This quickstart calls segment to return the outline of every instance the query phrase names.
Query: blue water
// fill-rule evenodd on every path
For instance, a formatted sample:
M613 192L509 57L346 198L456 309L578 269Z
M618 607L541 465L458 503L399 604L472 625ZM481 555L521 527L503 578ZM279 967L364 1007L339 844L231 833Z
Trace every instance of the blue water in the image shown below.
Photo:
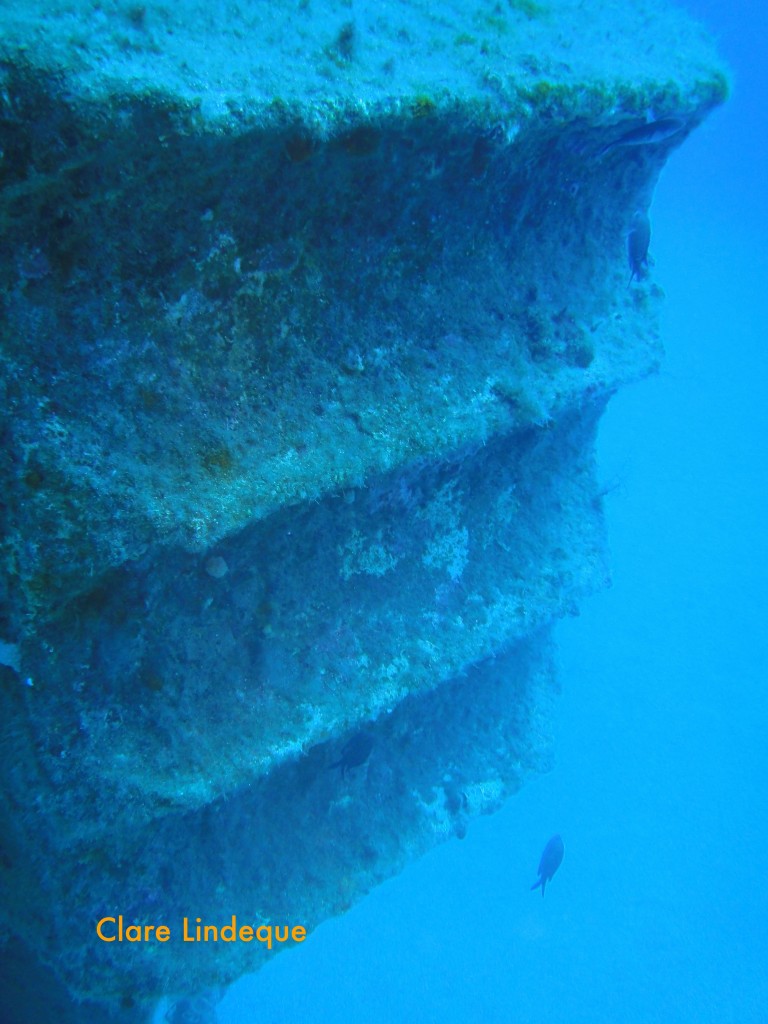
M560 626L562 681L556 771L531 783L495 817L474 823L465 841L445 845L378 890L344 917L322 925L303 946L276 957L260 974L235 984L220 1006L221 1024L296 1022L506 1022L762 1024L768 1020L768 789L767 603L768 275L768 72L768 6L758 0L691 0L687 7L712 27L735 72L735 95L674 156L662 178L652 209L655 274L668 293L665 334L668 355L662 375L614 398L602 428L599 453L604 481L615 485L607 504L613 555L614 587L587 603L580 618ZM556 830L565 837L565 860L543 899L530 891L542 846Z

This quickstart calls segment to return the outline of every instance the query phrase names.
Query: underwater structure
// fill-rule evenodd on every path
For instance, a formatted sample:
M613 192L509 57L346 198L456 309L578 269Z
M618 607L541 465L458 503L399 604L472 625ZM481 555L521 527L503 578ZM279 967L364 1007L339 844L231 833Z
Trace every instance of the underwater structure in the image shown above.
M200 0L169 5L125 0L35 0L0 11L0 291L2 478L0 573L0 969L8 1021L146 1021L160 997L191 998L257 968L286 941L184 941L182 924L315 928L436 843L457 835L550 765L554 624L609 579L593 445L600 416L615 389L658 369L660 292L648 263L648 208L663 163L727 93L725 74L705 33L678 10L651 0L586 5L575 0L374 3L370 0L244 0L227 11ZM165 924L170 940L108 941L121 927Z

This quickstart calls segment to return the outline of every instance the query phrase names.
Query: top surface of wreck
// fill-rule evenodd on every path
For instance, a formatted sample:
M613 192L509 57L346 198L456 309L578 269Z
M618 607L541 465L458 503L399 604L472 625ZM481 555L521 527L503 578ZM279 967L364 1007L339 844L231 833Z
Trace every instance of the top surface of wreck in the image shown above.
M644 89L657 103L659 87L669 86L671 98L706 94L723 71L709 36L679 9L655 0L634 0L621 4L587 3L582 0L496 0L430 3L426 0L398 3L294 0L231 4L191 0L171 5L130 0L30 0L22 5L7 5L2 14L3 48L11 57L23 49L36 64L64 67L82 92L101 100L122 92L143 94L152 89L200 106L206 118L230 123L241 106L258 110L280 100L299 103L304 108L353 105L365 110L420 98L486 102L493 117L520 113L524 94L547 85L588 91L601 87L637 94Z

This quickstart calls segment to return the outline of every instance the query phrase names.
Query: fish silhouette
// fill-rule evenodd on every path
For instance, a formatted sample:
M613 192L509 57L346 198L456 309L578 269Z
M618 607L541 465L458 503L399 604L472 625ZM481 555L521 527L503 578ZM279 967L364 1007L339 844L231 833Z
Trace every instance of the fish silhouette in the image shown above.
M652 146L664 141L677 134L685 128L685 122L677 118L671 117L651 121L625 132L617 138L606 144L597 155L601 157L617 148L640 146Z
M628 287L634 279L643 280L648 274L648 266L649 260L648 251L650 242L651 230L649 218L644 211L637 210L633 217L631 226L627 236L627 253L631 273L629 278Z
M349 769L360 766L366 762L374 745L374 740L368 733L363 731L355 734L349 739L342 749L340 758L328 766L328 770L340 768L343 777Z
M546 884L552 878L562 861L564 853L564 844L560 835L556 834L550 838L543 851L538 868L539 880L531 886L531 890L541 887L542 898L544 896Z

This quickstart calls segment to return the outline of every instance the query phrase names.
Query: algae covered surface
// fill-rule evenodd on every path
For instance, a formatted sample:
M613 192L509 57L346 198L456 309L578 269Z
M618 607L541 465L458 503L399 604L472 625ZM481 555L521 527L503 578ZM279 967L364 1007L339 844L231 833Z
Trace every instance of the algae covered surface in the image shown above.
M82 93L109 100L117 92L164 94L199 106L204 117L227 124L250 108L284 101L319 107L314 116L322 122L322 109L352 102L362 108L409 100L423 110L438 100L515 104L520 90L627 88L657 100L659 89L689 90L724 73L708 34L675 6L653 0L587 3L582 0L498 0L430 3L422 1L388 4L278 0L267 5L252 3L227 4L188 0L173 4L91 0L33 0L3 9L1 23L6 52L27 54L33 62L66 69Z

